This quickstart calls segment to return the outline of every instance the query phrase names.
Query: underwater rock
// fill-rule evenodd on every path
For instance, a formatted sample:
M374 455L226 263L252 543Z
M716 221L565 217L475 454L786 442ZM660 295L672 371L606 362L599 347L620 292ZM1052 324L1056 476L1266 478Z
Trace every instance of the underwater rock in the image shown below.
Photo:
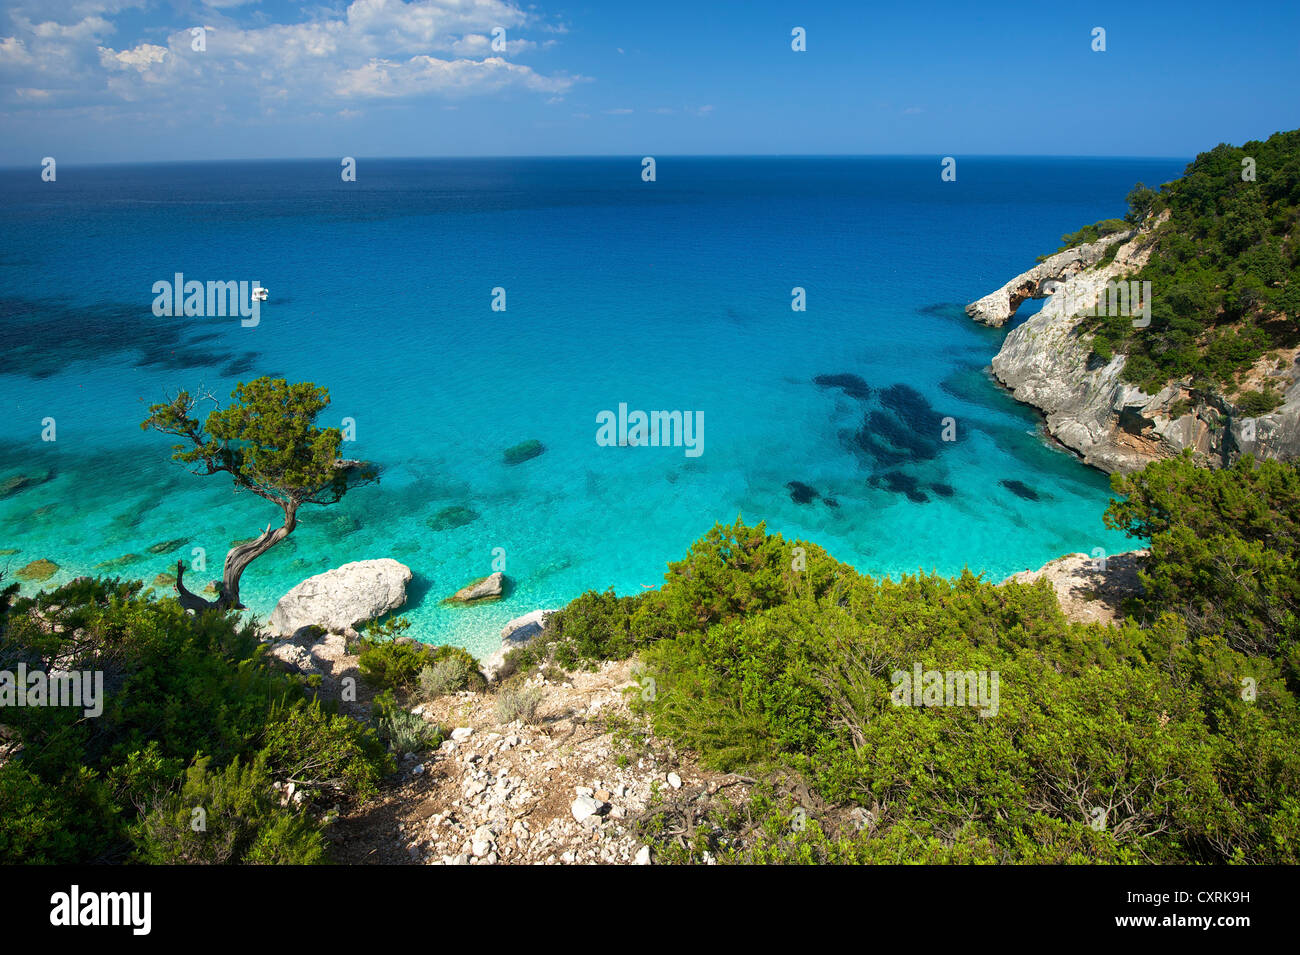
M135 553L130 553L119 557L101 562L96 565L96 570L114 570L137 562L143 559L143 555Z
M819 499L819 495L815 489L808 485L798 481L790 481L786 485L790 492L790 497L795 504L807 505Z
M479 519L480 515L470 507L458 505L454 505L443 508L426 523L433 531L443 531L465 526Z
M26 565L15 573L18 578L31 581L44 581L53 576L60 569L57 564L47 559L39 559Z
M187 543L189 539L176 539L157 543L148 548L149 553L154 554L162 554L169 553L173 551Z
M545 451L545 447L539 440L531 439L510 447L503 453L504 461L507 465L514 466L541 455Z
M1034 490L1018 480L1010 479L999 480L999 484L1023 499L1034 501L1040 500L1039 495Z
M886 489L894 493L902 493L915 503L928 503L929 497L919 488L919 482L916 478L899 471L892 471L879 475L873 475L869 482L873 487Z
M860 400L867 400L871 394L871 388L867 382L859 376L851 373L841 373L839 374L824 374L815 376L813 381L817 386L825 388L839 388L846 396Z

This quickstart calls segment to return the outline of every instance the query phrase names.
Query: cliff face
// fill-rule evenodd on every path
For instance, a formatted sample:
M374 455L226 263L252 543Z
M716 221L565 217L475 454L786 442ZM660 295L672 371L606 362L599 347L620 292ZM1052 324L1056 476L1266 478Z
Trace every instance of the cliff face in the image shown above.
M966 307L969 315L985 324L1002 325L1024 298L1048 298L1040 312L1010 332L991 364L995 376L1019 400L1035 406L1045 414L1047 431L1087 463L1109 472L1138 470L1154 459L1173 456L1190 447L1199 463L1213 467L1229 465L1244 453L1289 460L1300 455L1300 348L1261 361L1251 374L1270 381L1285 397L1285 403L1270 414L1251 418L1239 412L1225 395L1192 387L1190 380L1172 382L1154 396L1120 379L1125 359L1119 354L1104 364L1093 356L1090 339L1075 316L1085 309L1107 307L1107 284L1138 271L1150 255L1151 231L1162 219L1130 234L1109 237L1079 248L1071 259L1062 252L1006 284L1003 288ZM1110 244L1122 242L1111 263L1098 265ZM1031 288L1037 294L1016 295Z

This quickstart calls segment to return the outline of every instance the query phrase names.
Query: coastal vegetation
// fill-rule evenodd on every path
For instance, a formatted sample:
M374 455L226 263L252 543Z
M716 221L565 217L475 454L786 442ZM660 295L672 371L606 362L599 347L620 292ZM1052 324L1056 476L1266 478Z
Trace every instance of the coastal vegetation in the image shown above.
M1117 478L1107 522L1152 542L1142 576L1147 592L1120 626L1069 623L1047 583L994 585L968 573L952 579L926 575L876 581L816 548L741 523L716 527L670 568L660 589L630 598L588 592L553 617L536 644L516 652L518 664L590 665L609 656L638 653L652 689L640 704L656 732L698 753L706 765L763 779L755 799L697 830L688 844L675 839L657 847L662 858L760 862L1016 862L1295 863L1300 857L1300 734L1297 584L1300 574L1300 479L1293 465L1249 460L1212 475L1184 458L1155 464L1140 474ZM920 664L926 670L999 673L1002 699L991 718L968 706L899 706L891 693L891 676Z
M142 597L140 582L82 578L32 598L20 598L12 585L0 595L0 668L12 674L23 663L29 670L102 671L106 698L102 714L88 719L79 708L52 706L5 707L3 729L8 756L0 767L0 859L8 862L303 863L322 861L326 849L320 824L277 796L289 784L309 784L338 798L366 798L395 766L373 730L315 699L303 677L286 675L268 666L254 630L231 612L187 613L176 600Z
M720 801L688 838L667 827L668 810L651 812L637 825L659 861L787 862L1296 863L1300 856L1300 478L1294 464L1251 459L1212 473L1183 456L1111 480L1116 495L1105 522L1150 543L1140 574L1146 589L1117 626L1069 622L1047 582L994 584L972 574L874 579L818 548L738 521L716 526L667 569L662 586L633 597L588 591L548 619L538 638L508 655L495 701L500 721L534 720L540 696L526 675L578 669L635 656L640 688L632 704L655 736L698 755L703 766L753 781L752 793L733 805ZM273 670L254 631L231 612L187 613L175 599L143 596L140 582L85 578L27 599L10 586L0 599L0 668L99 669L107 675L105 711L93 720L68 707L7 708L0 780L0 858L33 862L319 862L328 858L320 801L365 799L395 767L392 754L437 747L446 733L409 709L416 701L484 686L477 663L465 650L410 642L401 617L370 625L359 641L361 677L377 691L369 726L317 699L310 679ZM897 675L914 670L998 675L993 706L919 704L896 693ZM299 805L290 783L317 795Z
M1141 224L1150 230L1150 258L1129 280L1150 281L1154 294L1150 326L1136 329L1127 316L1103 316L1089 323L1094 353L1102 360L1125 354L1124 378L1155 394L1171 380L1189 378L1198 386L1221 389L1250 403L1248 414L1262 414L1282 403L1280 394L1243 387L1243 373L1272 350L1300 345L1300 187L1300 129L1236 147L1222 144L1196 157L1181 178L1153 190L1139 184L1129 195L1125 228ZM1067 248L1117 230L1117 220L1108 220L1064 238Z

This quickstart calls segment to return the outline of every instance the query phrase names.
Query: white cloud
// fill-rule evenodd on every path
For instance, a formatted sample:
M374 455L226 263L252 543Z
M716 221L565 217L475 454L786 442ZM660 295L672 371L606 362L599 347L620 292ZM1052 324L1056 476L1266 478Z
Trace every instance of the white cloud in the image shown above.
M153 64L164 62L168 54L167 48L146 43L129 50L117 52L101 47L99 49L101 63L107 67L119 69L134 69L141 73Z
M20 105L17 88L53 90L65 109L155 100L161 105L209 105L211 109L338 110L355 101L438 95L459 97L515 89L561 96L584 78L564 73L544 74L507 58L536 49L536 43L516 34L546 25L540 15L509 0L354 0L341 12L324 12L298 23L270 23L262 10L246 25L214 12L215 25L207 26L205 51L191 49L190 23L176 24L167 36L110 45L106 40L116 29L109 16L139 0L54 0L62 21L18 7L8 14L14 35L0 37L0 91L0 98ZM490 36L496 27L507 29L506 55L492 53ZM243 5L224 0L206 5L232 8Z

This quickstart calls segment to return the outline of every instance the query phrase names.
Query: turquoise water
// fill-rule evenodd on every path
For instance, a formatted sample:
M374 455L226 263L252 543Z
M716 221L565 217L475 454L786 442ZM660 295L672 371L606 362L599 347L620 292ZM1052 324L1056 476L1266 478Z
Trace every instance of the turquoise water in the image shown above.
M54 584L133 552L144 556L118 571L149 581L201 546L215 578L228 544L278 520L278 509L168 461L169 439L139 430L148 402L201 382L224 398L237 381L270 374L327 385L334 400L321 422L356 421L356 439L345 451L382 465L382 481L329 508L305 509L291 539L252 565L243 580L244 601L261 616L299 579L351 560L393 556L416 572L406 615L420 639L492 650L503 621L540 606L558 606L589 587L637 594L715 522L744 518L814 542L872 575L969 568L997 579L1071 551L1122 551L1132 544L1102 526L1108 481L1042 440L1036 414L1002 393L984 371L1004 334L969 323L960 306L997 287L1082 224L1120 213L1129 187L1177 177L1184 163L1173 160L965 159L956 183L941 183L937 158L659 158L657 183L642 183L637 157L625 159L361 161L356 184L340 182L337 161L62 168L55 184L29 170L0 172L0 483L21 473L32 480L0 501L0 561L10 572L40 557L60 565ZM155 318L152 285L179 272L197 280L258 280L271 291L255 329L232 318ZM628 408L703 412L703 454L690 458L682 447L599 447L596 414ZM440 599L492 569L494 549L504 549L509 597L492 605L450 609ZM503 450L536 438L546 450L511 467ZM478 515L460 527L431 527L452 506ZM868 390L816 385L823 375L858 375ZM807 312L791 311L792 287L807 289ZM506 289L506 311L491 310L493 287ZM799 504L789 482L810 486L816 495ZM56 441L41 441L44 419L55 419ZM957 440L938 437L951 416Z

